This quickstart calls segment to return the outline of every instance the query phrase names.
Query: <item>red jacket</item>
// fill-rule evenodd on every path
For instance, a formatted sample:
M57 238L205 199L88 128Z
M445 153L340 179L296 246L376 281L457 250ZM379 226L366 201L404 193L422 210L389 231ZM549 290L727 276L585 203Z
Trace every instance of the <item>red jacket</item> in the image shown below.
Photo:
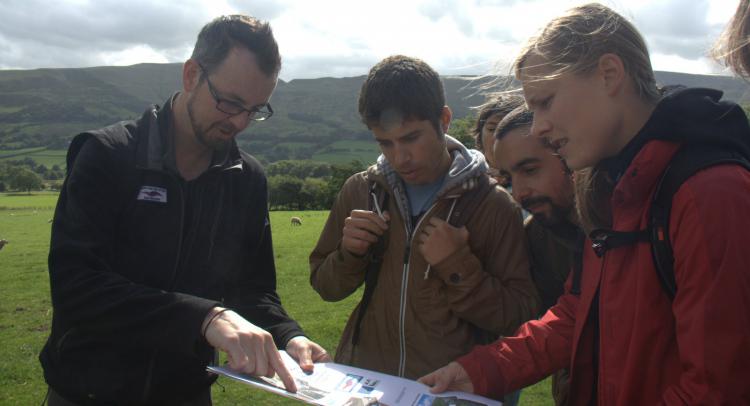
M677 295L672 303L662 289L652 262L650 243L644 242L611 250L599 259L590 248L585 250L580 297L567 293L540 320L528 322L519 328L517 336L479 347L458 361L469 374L477 394L496 397L533 383L563 367L571 367L571 404L592 405L592 387L598 381L596 404L608 405L750 404L750 212L750 173L737 165L720 165L701 171L686 181L674 197L669 230L674 249ZM634 231L646 228L648 210L655 185L679 144L671 142L656 140L647 143L637 154L619 182L612 196L613 230ZM599 338L598 369L592 364L594 328L587 319L598 286L599 290Z

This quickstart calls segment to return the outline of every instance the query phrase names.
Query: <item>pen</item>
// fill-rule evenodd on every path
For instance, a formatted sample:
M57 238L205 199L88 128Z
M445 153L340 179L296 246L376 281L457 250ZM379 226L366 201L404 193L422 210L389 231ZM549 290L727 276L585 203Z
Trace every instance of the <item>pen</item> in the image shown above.
M373 199L374 206L376 210L378 215L381 219L385 221L385 219L382 212L377 200L375 193L371 192L371 195Z

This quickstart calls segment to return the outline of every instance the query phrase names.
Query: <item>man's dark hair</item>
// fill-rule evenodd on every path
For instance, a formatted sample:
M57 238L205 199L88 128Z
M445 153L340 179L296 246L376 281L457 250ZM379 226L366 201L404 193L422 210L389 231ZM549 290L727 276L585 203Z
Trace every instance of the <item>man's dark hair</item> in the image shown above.
M495 129L495 136L496 140L500 140L512 130L518 128L527 127L531 127L533 120L533 114L525 105L521 105L513 110L504 117Z
M479 114L473 131L476 147L480 151L484 149L482 138L482 131L487 120L491 117L497 114L501 115L501 120L513 110L524 103L524 99L518 94L502 93L492 97L489 101L480 106L479 110Z
M436 129L437 133L442 135L440 119L445 103L445 95L443 85L437 72L420 59L399 55L387 57L372 68L361 88L358 105L358 110L362 120L369 128L381 125L381 120L384 113L393 114L403 119L429 120Z
M255 18L245 15L230 15L218 17L204 26L198 36L191 58L199 63L207 71L204 73L210 73L224 61L232 48L237 47L245 48L253 53L256 57L258 65L262 72L269 76L275 76L281 68L281 60L277 44L274 38L270 25Z
M529 110L524 103L506 115L504 119L497 125L495 132L495 140L501 140L511 131L518 128L531 127L533 122L533 112ZM566 173L572 173L564 159L550 146L546 138L541 138L540 136L539 140L546 148L550 149L552 153L560 159Z

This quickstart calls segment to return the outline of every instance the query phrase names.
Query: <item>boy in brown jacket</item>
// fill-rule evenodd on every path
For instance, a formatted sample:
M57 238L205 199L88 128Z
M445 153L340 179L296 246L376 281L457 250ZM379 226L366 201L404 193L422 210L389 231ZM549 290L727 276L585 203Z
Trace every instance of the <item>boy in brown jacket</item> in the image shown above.
M486 174L487 168L481 153L467 149L446 133L451 119L451 111L445 104L444 90L438 74L421 60L402 56L385 58L372 69L362 87L359 99L359 111L363 121L371 130L382 152L376 164L348 179L339 194L318 242L310 256L312 286L326 301L337 301L348 297L367 281L363 298L350 317L336 352L336 362L414 379L468 352L473 346L513 332L523 322L537 314L537 296L529 275L529 265L520 212L506 191L490 182Z

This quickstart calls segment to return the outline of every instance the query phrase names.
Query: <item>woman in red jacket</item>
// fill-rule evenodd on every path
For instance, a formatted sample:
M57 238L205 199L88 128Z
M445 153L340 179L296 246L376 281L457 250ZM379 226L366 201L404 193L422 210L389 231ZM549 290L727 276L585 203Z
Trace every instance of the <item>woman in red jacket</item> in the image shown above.
M750 404L750 172L736 164L720 164L693 174L673 195L668 234L673 247L676 294L673 299L663 290L653 263L649 240L595 252L587 240L579 289L573 289L569 279L566 293L541 319L523 324L515 337L505 338L488 346L476 347L470 354L420 379L438 392L451 388L495 397L533 383L563 367L571 368L571 404L585 405L724 404ZM536 37L532 38L515 63L515 74L522 84L526 101L534 115L532 135L545 137L577 173L577 206L586 233L599 229L628 233L647 229L651 197L672 157L682 145L720 145L750 159L750 128L744 112L736 104L720 101L721 91L679 88L663 92L657 89L645 43L633 25L607 7L591 4L577 7L550 22Z

